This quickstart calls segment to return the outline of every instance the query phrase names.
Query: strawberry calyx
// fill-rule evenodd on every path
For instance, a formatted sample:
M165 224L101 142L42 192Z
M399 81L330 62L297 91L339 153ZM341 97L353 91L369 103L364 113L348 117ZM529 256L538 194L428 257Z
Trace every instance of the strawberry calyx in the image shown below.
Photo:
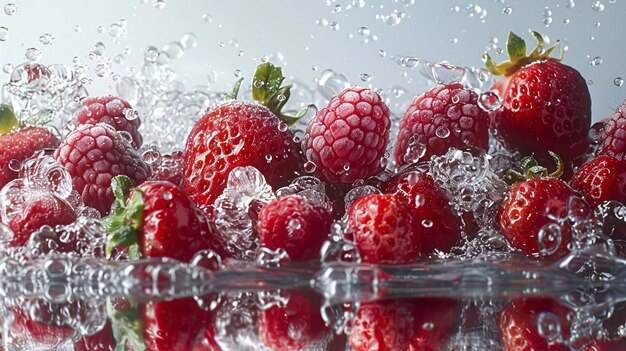
M110 299L107 303L108 314L111 319L111 326L113 335L117 346L114 351L124 351L128 345L133 351L145 351L146 347L144 342L143 331L144 327L141 319L139 315L139 307L137 302L133 301L128 301L128 305L122 308L114 307Z
M306 115L311 105L306 106L293 116L285 114L281 112L290 97L292 85L281 86L285 78L283 75L281 67L278 67L269 62L265 62L258 66L255 72L252 83L252 95L253 99L270 109L276 116L288 125L293 125L299 119Z
M0 104L0 135L4 135L10 133L14 129L19 127L19 122L14 112L10 106L6 104Z
M557 61L562 60L564 52L562 47L560 57L557 58L549 57L561 41L557 41L555 45L545 50L543 37L537 31L531 31L537 42L535 48L528 54L526 54L526 44L524 40L513 32L510 32L507 41L507 52L509 60L496 65L488 53L484 53L483 57L486 67L492 74L499 76L509 76L513 74L519 69L533 62L549 59Z
M140 258L138 239L138 233L143 224L143 216L144 200L143 193L138 188L133 188L131 178L121 175L113 178L111 184L115 199L113 205L113 209L110 215L102 219L103 228L107 236L106 255L109 256L114 248L128 248L128 252L130 260L136 260Z
M547 151L557 164L557 168L553 173L548 173L548 169L540 165L532 155L524 157L521 161L521 167L523 172L513 169L509 169L505 172L504 179L510 185L523 181L534 178L549 177L558 178L564 173L564 162L557 154L551 151Z

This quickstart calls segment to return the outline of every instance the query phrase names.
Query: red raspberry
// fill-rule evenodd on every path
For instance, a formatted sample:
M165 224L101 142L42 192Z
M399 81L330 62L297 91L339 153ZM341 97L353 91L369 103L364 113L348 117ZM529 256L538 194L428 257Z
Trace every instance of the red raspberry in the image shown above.
M119 175L126 175L137 185L146 180L150 174L150 169L143 161L140 156L125 139L121 136L110 126L106 124L87 125L80 126L68 135L66 139L54 153L55 159L65 167L71 175L74 189L80 193L84 203L88 206L96 208L101 214L106 215L109 211L114 198L110 185L113 177Z
M83 101L84 107L78 113L76 117L76 125L104 123L112 126L115 130L128 132L132 138L134 149L141 147L143 140L141 134L137 131L141 123L139 118L130 119L127 117L133 113L132 108L128 102L118 97L112 96L106 96L102 97L90 97Z
M273 250L280 248L284 249L293 261L306 261L319 257L321 246L328 236L332 222L330 210L321 204L311 202L299 195L288 195L274 200L260 210L258 221L258 229L261 245Z
M459 217L454 214L450 201L445 193L428 174L411 171L397 176L388 181L383 187L384 191L395 194L409 205L416 222L415 230L419 233L422 253L427 255L433 253L437 250L447 252L460 241L460 233L461 223Z
M618 160L617 158L609 156L600 156L583 165L574 175L569 184L575 189L581 192L583 196L591 206L595 207L603 202L612 200L626 203L626 160Z
M308 126L303 143L306 159L315 164L318 174L330 183L352 184L356 180L365 179L377 173L382 167L382 161L389 141L390 119L390 113L388 108L381 99L380 95L370 89L358 87L350 87L331 99L328 106L317 113Z
M478 106L478 95L473 91L466 88L459 82L445 85L438 85L416 98L407 109L401 122L398 138L394 151L394 157L398 167L421 160L427 160L434 155L444 155L450 147L460 148L470 146L487 149L489 144L489 114ZM416 148L410 143L420 143L424 145L424 153L408 156L406 151L413 152L408 148Z
M357 248L363 262L370 263L399 264L413 262L419 257L421 248L419 233L415 230L416 226L410 208L394 195L371 194L357 199L352 205L349 212L349 224L352 231Z
M599 146L596 152L596 156L605 155L612 156L622 160L626 158L626 99L617 109L611 117L605 124L602 132L599 137Z

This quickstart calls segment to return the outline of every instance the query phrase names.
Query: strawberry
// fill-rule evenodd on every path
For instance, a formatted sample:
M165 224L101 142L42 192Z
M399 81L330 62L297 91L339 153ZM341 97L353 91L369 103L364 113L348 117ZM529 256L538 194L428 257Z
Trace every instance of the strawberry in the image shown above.
M76 120L76 125L93 124L103 123L111 126L116 130L120 132L127 132L132 140L132 144L135 149L140 149L143 140L141 135L138 131L141 122L128 102L118 97L112 96L105 96L103 97L89 97L83 101L83 108L77 113Z
M452 334L457 327L459 320L460 309L457 301L441 298L423 298L419 299L412 299L381 301L363 303L356 316L349 336L350 344L355 351L368 351L373 350L384 351L407 350L441 350L445 349Z
M27 243L34 231L45 225L53 227L59 225L64 225L72 223L77 219L77 215L73 207L66 201L50 193L40 192L38 196L34 194L29 202L24 205L22 209L14 214L7 223L8 227L13 230L14 236L8 247L23 246Z
M55 159L65 167L71 175L74 189L78 191L86 205L96 208L102 215L106 215L109 211L114 198L111 186L111 180L114 176L123 175L130 177L136 186L150 177L150 169L131 145L110 126L106 124L98 124L94 125L86 124L78 127L70 133L54 153Z
M291 350L295 351L302 350L317 349L326 345L319 345L325 342L328 333L320 313L321 300L319 296L311 296L310 293L298 291L290 291L288 301L284 306L275 304L268 308L261 311L258 322L259 326L259 335L261 340L265 346L272 350L278 351L283 350Z
M76 333L77 331L66 325L58 325L54 323L47 323L39 320L35 320L26 308L22 309L21 306L8 307L13 317L9 328L2 330L8 334L3 334L3 339L8 340L19 349L26 350L30 349L41 350L54 350L68 343Z
M398 175L383 184L383 188L385 192L394 194L408 204L415 219L415 229L419 234L419 238L422 254L428 255L437 251L448 252L454 246L459 244L461 236L461 222L458 216L454 214L449 198L430 175L416 171L408 171Z
M445 85L438 85L419 96L408 107L401 122L398 137L394 151L395 162L398 167L408 163L413 163L423 160L428 160L433 155L444 155L450 147L461 148L470 146L487 149L489 145L489 114L478 106L478 95L472 90L465 87L460 83L452 83Z
M103 220L103 225L109 237L108 249L109 253L115 247L131 247L131 258L146 257L168 257L182 261L187 262L199 251L211 248L211 229L205 215L183 191L180 187L166 181L148 181L132 189L132 182L128 177L118 176L113 179L112 186L116 199L116 208L113 214Z
M626 159L626 99L616 110L612 116L606 121L598 137L598 147L596 151L596 156L606 155L615 157L618 159L622 160Z
M315 165L316 173L325 181L335 184L351 184L360 179L365 179L374 175L384 168L383 161L389 139L391 122L389 109L383 101L379 94L367 88L357 87L352 87L344 90L338 95L333 97L326 108L320 110L310 122L306 130L303 142L303 147L307 160Z
M294 117L286 116L280 112L290 95L290 86L280 87L284 79L281 68L265 62L257 68L252 86L252 96L257 102L231 100L213 107L196 123L187 140L184 158L184 170L183 187L196 203L205 206L211 205L224 190L229 173L236 167L249 166L257 168L273 188L278 188L286 185L300 173L301 153L291 133L287 128L287 123L294 123L296 119L304 115L305 111ZM232 91L235 98L241 79Z
M414 262L420 256L421 246L419 232L415 229L418 224L415 223L411 209L397 196L385 194L370 194L358 199L351 205L348 215L349 226L352 232L357 249L363 262L369 263L400 264Z
M25 127L19 128L19 123L13 112L9 106L2 104L0 107L0 189L13 179L17 178L19 163L27 159L40 150L48 148L56 148L59 144L59 139L54 133L47 129L42 127ZM17 166L12 164L17 162Z
M534 350L557 351L567 351L571 349L563 342L568 340L571 323L568 317L571 311L557 301L550 298L536 297L531 299L517 300L509 304L502 310L499 321L499 328L503 343L507 351L529 351ZM545 336L551 337L548 341ZM558 323L558 331L555 330Z
M574 175L570 181L570 185L581 193L587 202L594 207L605 201L615 200L622 203L626 203L626 159L618 159L612 156L602 155L584 164Z
M148 181L133 189L132 182L128 177L118 176L113 179L112 186L116 198L114 213L103 220L103 226L109 236L107 250L109 254L113 248L128 248L130 259L158 257L168 257L188 263L197 252L211 248L209 224L204 214L184 192L181 188L167 181ZM206 311L202 310L192 298L171 301L151 302L138 306L134 305L123 312L132 323L122 323L117 325L130 325L135 327L121 327L120 335L127 340L140 340L137 325L143 326L143 340L148 351L190 351L206 329L210 316Z
M502 100L501 106L490 113L492 125L501 141L510 149L525 155L534 154L541 163L550 160L548 150L556 153L565 160L566 169L570 168L573 161L587 150L589 145L588 134L591 122L591 101L587 85L580 73L573 68L561 63L559 59L549 57L555 47L544 50L544 43L540 34L532 32L539 44L526 56L526 45L523 39L513 33L509 33L507 48L510 61L496 65L486 53L484 58L488 69L495 75L504 75L506 79L495 86Z
M585 215L589 210L583 200L572 202L577 196L576 192L565 182L557 178L563 170L563 163L556 155L552 154L559 166L556 172L548 175L546 168L539 166L532 157L527 157L522 160L522 164L527 173L525 176L515 172L509 172L520 181L512 186L500 208L498 218L498 222L502 234L512 247L527 255L537 257L554 258L564 256L568 251L568 245L571 241L571 228L566 219L571 212L575 211L577 215ZM547 231L547 224L551 224L557 227ZM569 208L574 203L578 204L579 208Z
M287 195L273 200L262 208L258 217L257 228L261 245L273 250L282 249L286 251L292 261L306 261L319 257L320 250L323 243L328 237L332 220L331 213L325 205L310 201L299 195Z

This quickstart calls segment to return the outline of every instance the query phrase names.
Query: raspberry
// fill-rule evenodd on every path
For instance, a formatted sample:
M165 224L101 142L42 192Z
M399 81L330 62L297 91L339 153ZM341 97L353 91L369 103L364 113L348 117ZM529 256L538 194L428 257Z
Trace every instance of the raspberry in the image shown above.
M458 82L446 85L438 85L419 96L414 100L406 111L400 125L399 133L394 152L395 161L398 167L421 160L427 160L434 155L444 155L450 147L460 148L470 146L487 149L489 144L489 115L477 105L478 95L473 91L466 88Z
M606 155L614 157L621 160L626 159L626 99L605 124L602 132L599 137L599 145L596 151L596 156Z
M420 255L421 245L419 235L416 231L412 213L409 207L404 204L396 195L388 195L372 194L357 199L352 205L349 212L349 225L353 232L354 240L363 262L370 263L398 264L414 262Z
M111 179L118 175L126 175L137 185L146 180L150 174L150 169L128 142L109 125L100 123L95 125L86 124L80 126L67 136L66 140L61 144L54 154L55 159L65 167L71 175L74 189L80 193L84 203L89 206L96 208L103 215L107 214L114 199L111 187Z
M141 123L139 118L130 119L126 116L132 116L132 108L128 102L118 97L112 96L107 96L103 97L90 97L84 101L84 107L78 113L76 117L76 125L104 123L112 126L115 130L129 133L132 138L133 147L136 149L140 148L143 140L141 134L137 131Z
M309 124L306 131L303 146L307 160L315 165L319 175L330 183L352 184L356 180L365 179L376 174L382 167L382 162L389 141L390 119L390 113L388 108L381 99L380 95L370 89L358 87L350 87L331 99L327 107L318 112Z
M332 220L331 212L324 205L311 202L298 195L288 195L274 200L262 208L259 214L258 229L261 245L273 250L280 248L284 249L293 261L306 261L318 257L322 244L328 237Z

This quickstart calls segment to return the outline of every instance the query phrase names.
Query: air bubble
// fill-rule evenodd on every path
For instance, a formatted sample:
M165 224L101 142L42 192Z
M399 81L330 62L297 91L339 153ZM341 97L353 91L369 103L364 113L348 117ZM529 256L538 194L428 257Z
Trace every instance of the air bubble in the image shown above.
M438 138L444 139L450 136L450 131L447 127L443 126L441 126L436 129L435 134Z
M17 6L13 3L7 3L4 8L5 15L6 14L10 16L13 15L17 12Z
M596 0L592 5L592 9L597 12L601 12L604 11L605 7L605 6L600 0Z
M4 41L8 40L10 36L10 32L8 28L6 27L0 27L0 41Z
M624 83L624 79L620 77L616 77L613 82L615 86L621 87Z
M361 76L360 77L361 81L365 82L367 82L365 83L370 82L372 77L368 74L367 73L363 73L359 75Z
M594 57L591 61L590 59L589 64L590 67L599 66L601 63L602 65L603 59L601 57L597 56L598 57Z
M558 341L561 335L561 328L560 324L559 319L554 313L548 312L541 312L537 320L537 325L539 334L544 337L549 344L554 343Z
M13 65L9 63L8 63L3 66L3 71L6 73L11 73L13 70Z
M314 162L308 161L304 164L304 169L306 173L314 173L316 170L316 166Z
M340 28L340 26L338 22L333 22L330 24L330 28L333 30L338 31Z
M189 49L197 47L198 43L198 40L195 34L193 33L188 32L188 33L183 34L179 42L183 49Z
M422 226L426 228L431 228L433 225L433 221L428 219L425 219L421 221Z
M166 54L168 58L173 59L177 59L182 57L184 53L183 51L183 47L177 42L171 42L162 47L162 52Z
M478 104L480 108L488 112L496 110L501 107L501 100L498 94L492 91L488 91L481 94L480 95L478 100Z
M166 5L166 1L164 0L154 0L153 2L153 6L158 9L161 9L165 7Z
M360 27L359 27L357 31L358 33L359 34L363 36L369 36L370 32L369 28L364 26Z
M11 159L8 163L8 165L9 169L15 172L19 172L21 168L21 163L19 160L15 159Z
M511 6L507 6L503 8L502 13L506 15L511 15L513 11L513 10Z
M418 135L414 135L409 139L409 143L406 151L403 157L403 161L408 164L417 163L426 153L426 145L420 141Z
M41 43L44 45L50 45L54 43L55 39L55 37L51 34L47 33L43 33L39 38L40 43Z

